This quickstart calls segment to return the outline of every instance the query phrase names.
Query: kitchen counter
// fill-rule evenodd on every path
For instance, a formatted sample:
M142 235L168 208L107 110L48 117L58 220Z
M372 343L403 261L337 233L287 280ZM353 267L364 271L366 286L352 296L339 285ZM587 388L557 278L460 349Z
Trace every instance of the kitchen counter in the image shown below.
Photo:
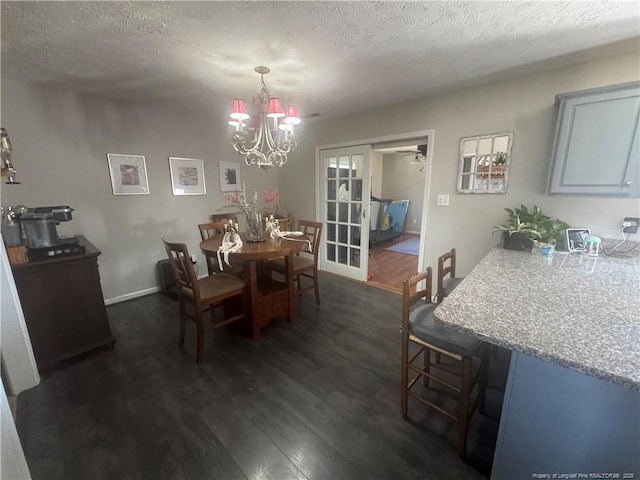
M446 325L471 334L485 341L634 389L640 391L640 258L590 257L577 254L556 254L550 257L496 248L491 251L435 311L436 318Z
M640 260L636 258L590 257L574 254L557 254L548 257L530 253L500 249L491 251L435 311L436 318L444 324L493 344L512 350L491 476L492 480L508 480L530 478L640 478L640 429Z

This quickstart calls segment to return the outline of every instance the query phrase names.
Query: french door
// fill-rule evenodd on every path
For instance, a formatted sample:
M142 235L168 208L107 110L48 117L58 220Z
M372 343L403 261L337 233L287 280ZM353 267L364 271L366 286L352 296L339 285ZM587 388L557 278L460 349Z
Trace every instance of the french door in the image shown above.
M366 281L368 269L369 209L371 176L370 171L371 145L358 146L324 150L319 151L319 184L320 200L319 204L321 220L325 226L320 255L321 269L360 281Z

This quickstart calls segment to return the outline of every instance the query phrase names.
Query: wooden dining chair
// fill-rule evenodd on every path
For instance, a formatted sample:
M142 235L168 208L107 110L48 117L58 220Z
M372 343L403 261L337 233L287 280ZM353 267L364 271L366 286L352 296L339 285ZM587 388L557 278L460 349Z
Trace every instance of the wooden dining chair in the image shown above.
M322 223L303 220L298 220L298 228L309 240L311 244L311 251L299 252L293 257L293 273L297 286L295 294L300 295L304 292L312 288L315 292L316 305L320 305L320 301L318 281L318 261L319 247L323 225ZM269 261L268 265L270 269L284 275L285 273L285 265L284 258L278 258ZM313 283L303 286L301 278L305 277L312 280Z
M437 282L436 299L437 303L441 303L462 281L464 277L455 277L456 263L456 250L455 248L438 257L438 269Z
M233 275L220 272L198 280L186 244L169 242L162 239L175 276L179 300L180 320L179 349L184 350L185 331L187 319L194 321L196 325L196 362L200 363L203 354L204 332L205 325L204 312L211 312L211 322L207 326L214 329L245 318L249 309L248 302L247 286L244 281ZM223 310L222 319L217 321L214 311L217 306L222 306Z
M217 221L201 224L198 225L199 230L202 241L204 241L216 235L224 233L224 225L229 222L220 220L222 221ZM220 271L220 269L216 257L206 256L207 267L209 276Z
M279 226L281 232L290 231L291 229L291 225L292 221L291 216L286 216L288 217L277 218Z
M476 406L483 406L486 381L486 351L485 344L476 338L458 333L435 322L434 311L438 304L432 303L432 270L429 266L426 271L414 275L403 282L401 377L401 414L406 420L408 413L408 398L411 397L458 423L458 453L461 459L465 457L469 422ZM457 408L453 411L434 398L434 383L457 394ZM440 354L447 359L439 363L431 362L432 352ZM424 389L419 392L411 390L422 377ZM417 374L409 380L409 371ZM478 384L477 392L474 397L473 390ZM423 364L418 365L421 355ZM420 286L424 281L424 289Z

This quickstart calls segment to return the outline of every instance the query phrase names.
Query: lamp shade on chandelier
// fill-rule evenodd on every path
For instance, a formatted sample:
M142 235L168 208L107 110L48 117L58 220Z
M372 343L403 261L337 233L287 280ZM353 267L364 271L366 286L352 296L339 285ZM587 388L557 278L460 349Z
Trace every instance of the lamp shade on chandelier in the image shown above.
M295 126L301 123L297 107L292 104L283 109L279 98L273 97L264 82L264 75L268 74L270 69L263 66L253 68L261 77L261 90L253 97L253 115L248 114L244 99L237 98L233 100L229 123L234 129L231 142L236 152L244 156L246 164L258 166L266 171L275 165L279 167L287 163L289 153L295 150L298 143L298 136L294 133Z

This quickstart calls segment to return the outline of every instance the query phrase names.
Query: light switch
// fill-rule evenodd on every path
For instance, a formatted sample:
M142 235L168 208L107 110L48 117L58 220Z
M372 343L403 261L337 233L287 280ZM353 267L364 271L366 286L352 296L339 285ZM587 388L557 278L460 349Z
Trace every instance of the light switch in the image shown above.
M449 206L449 195L439 194L437 196L437 206Z

